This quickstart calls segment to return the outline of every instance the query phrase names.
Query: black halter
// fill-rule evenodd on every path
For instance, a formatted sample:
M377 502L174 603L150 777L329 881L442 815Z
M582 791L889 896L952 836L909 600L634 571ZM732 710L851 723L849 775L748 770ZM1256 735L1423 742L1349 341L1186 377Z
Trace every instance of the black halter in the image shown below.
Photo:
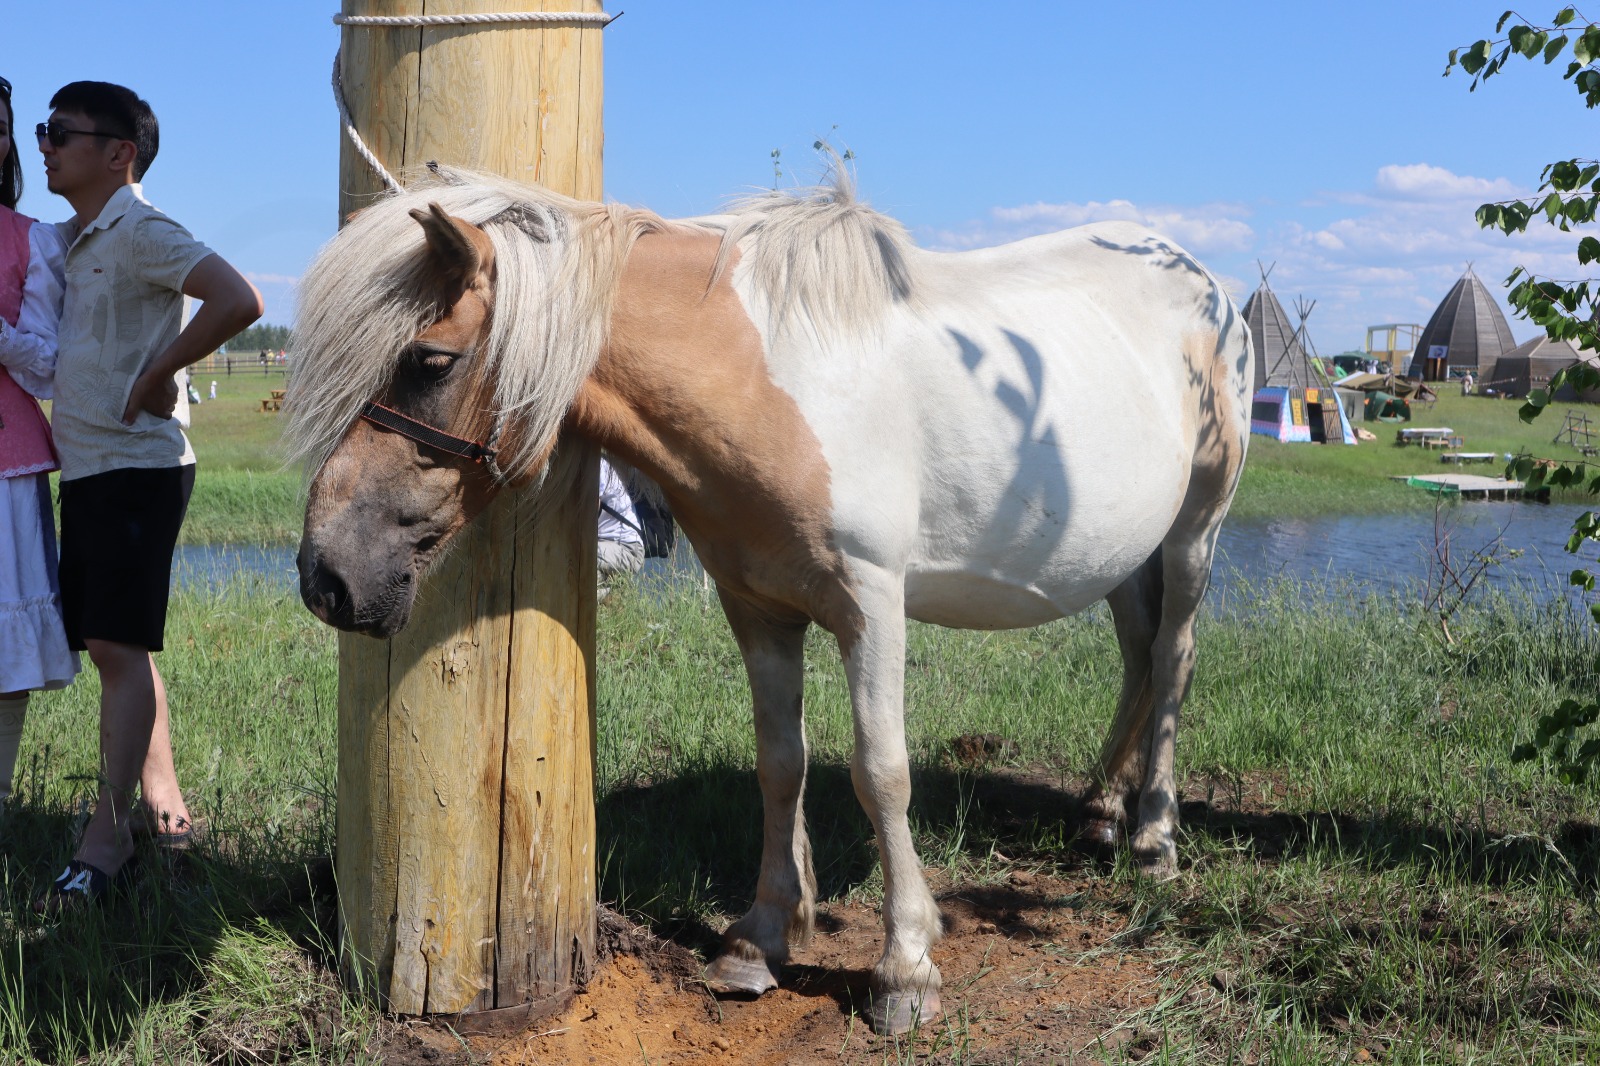
M497 479L501 476L495 462L497 450L494 446L495 432L484 442L473 441L455 436L382 405L369 401L362 408L359 416L381 427L395 432L426 446L485 465L491 475Z

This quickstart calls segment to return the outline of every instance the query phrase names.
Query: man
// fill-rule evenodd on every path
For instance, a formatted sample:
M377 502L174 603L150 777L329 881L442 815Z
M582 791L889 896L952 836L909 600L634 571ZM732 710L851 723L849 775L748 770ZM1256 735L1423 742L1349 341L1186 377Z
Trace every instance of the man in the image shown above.
M150 652L162 649L172 554L194 479L194 453L173 414L179 396L176 375L260 317L261 295L235 269L145 200L139 183L157 153L158 123L148 104L125 87L101 82L73 82L51 98L52 115L36 129L50 191L67 199L75 214L63 227L70 242L52 422L61 462L61 589L70 646L87 652L101 679L100 735L101 779L97 805L71 862L39 904L44 911L98 898L134 852L133 824L169 843L184 842L192 824L172 764L166 693ZM188 326L181 326L184 295L201 302Z

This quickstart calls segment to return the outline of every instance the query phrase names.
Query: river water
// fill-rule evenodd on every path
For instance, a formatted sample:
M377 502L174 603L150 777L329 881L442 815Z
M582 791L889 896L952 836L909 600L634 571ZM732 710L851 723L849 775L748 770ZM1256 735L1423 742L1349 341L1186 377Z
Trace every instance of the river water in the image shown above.
M1351 586L1371 591L1421 595L1440 576L1442 552L1457 573L1465 573L1477 555L1487 553L1499 560L1481 579L1487 587L1546 600L1562 597L1578 605L1585 598L1566 581L1576 562L1563 548L1580 507L1523 502L1447 503L1438 511L1377 515L1339 515L1297 519L1230 519L1222 530L1213 578L1211 602L1226 601L1229 589L1287 578L1306 584L1308 594L1337 586L1346 596ZM276 587L292 588L295 581L294 549L215 544L180 547L173 577L178 584L191 587L220 583L240 574L257 575ZM648 560L643 578L660 582L699 582L700 567L682 537L671 560ZM1593 561L1596 552L1590 545L1582 558Z

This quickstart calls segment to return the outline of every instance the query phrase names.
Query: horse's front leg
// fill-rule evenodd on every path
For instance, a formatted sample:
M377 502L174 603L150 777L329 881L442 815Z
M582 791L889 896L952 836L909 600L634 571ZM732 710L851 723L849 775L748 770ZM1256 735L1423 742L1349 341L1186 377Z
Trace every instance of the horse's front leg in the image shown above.
M873 583L855 589L865 623L858 634L837 633L852 696L855 746L851 769L855 791L876 832L884 878L884 950L872 973L871 1027L879 1034L902 1033L939 1015L941 976L929 953L942 932L941 916L925 881L909 828L910 775L905 737L903 700L905 647L903 579L879 571Z
M776 621L719 589L724 610L742 654L752 691L757 745L757 773L763 796L764 823L763 850L755 903L725 934L722 953L707 968L707 981L716 991L760 994L777 986L780 967L788 959L790 943L804 943L812 933L816 888L802 808L807 753L803 724L803 646L807 623Z

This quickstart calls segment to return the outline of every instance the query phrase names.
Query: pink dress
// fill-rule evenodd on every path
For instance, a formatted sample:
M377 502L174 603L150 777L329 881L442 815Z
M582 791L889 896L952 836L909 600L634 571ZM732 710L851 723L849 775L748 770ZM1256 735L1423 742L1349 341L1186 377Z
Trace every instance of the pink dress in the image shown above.
M48 472L58 466L38 400L50 398L56 355L56 332L61 310L65 245L57 231L0 207L0 342L0 692L64 687L79 670L78 656L68 648L61 618L54 529Z

